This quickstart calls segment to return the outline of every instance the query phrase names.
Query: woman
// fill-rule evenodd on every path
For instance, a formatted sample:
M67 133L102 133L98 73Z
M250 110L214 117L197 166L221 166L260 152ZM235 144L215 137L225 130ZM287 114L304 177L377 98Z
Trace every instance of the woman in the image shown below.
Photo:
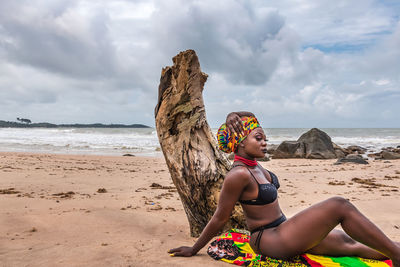
M355 256L373 259L391 259L394 266L400 267L400 248L399 243L393 242L378 228L362 214L346 199L339 197L334 197L310 207L287 220L279 206L277 195L279 184L277 177L271 172L261 167L255 159L264 157L267 150L266 137L263 130L253 114L249 112L232 112L227 117L226 124L222 125L218 132L219 148L226 152L235 152L235 160L232 168L225 177L221 191L218 206L212 218L204 229L196 243L191 247L181 247L169 250L174 256L193 256L213 238L229 219L231 213L237 200L241 203L247 223L251 233L250 244L256 253L279 259L287 259L305 252L315 254L334 256ZM345 232L334 229L339 223Z

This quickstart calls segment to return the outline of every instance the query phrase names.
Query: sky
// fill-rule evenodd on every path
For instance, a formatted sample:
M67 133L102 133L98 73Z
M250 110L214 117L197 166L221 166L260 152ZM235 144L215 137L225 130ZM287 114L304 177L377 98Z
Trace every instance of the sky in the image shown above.
M378 1L366 0L338 1L322 0L282 0L278 1L226 0L213 1L209 0L96 0L1 0L0 5L0 120L16 121L17 117L30 119L35 122L70 123L104 123L143 124L154 127L154 108L157 103L158 88L162 67L172 66L172 58L181 51L194 49L198 55L202 70L209 75L203 93L208 123L214 128L223 123L228 112L244 110L254 112L264 128L396 127L400 127L400 2L396 0Z

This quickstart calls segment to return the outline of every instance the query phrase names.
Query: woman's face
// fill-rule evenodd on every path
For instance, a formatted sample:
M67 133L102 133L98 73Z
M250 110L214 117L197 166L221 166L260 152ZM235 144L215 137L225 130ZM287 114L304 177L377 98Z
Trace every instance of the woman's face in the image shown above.
M242 142L244 146L244 152L249 156L256 158L263 158L267 152L267 148L266 137L264 132L262 128L256 128L248 135L246 139Z

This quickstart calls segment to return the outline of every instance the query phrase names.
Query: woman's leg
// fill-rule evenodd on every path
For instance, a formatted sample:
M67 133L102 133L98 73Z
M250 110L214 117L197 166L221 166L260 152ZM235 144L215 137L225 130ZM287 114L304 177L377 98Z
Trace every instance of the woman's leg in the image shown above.
M400 247L393 242L378 228L356 209L350 202L343 198L339 197L335 197L312 206L297 214L276 228L265 230L260 243L260 249L261 253L271 256L281 258L288 258L305 252L315 247L323 241L328 235L334 227L340 224L346 233L359 242L378 251L393 260L394 266L400 267Z
M365 245L354 240L344 232L340 230L334 229L317 245L305 252L313 254L331 256L354 256L371 259L382 260L388 259L389 258L375 250Z

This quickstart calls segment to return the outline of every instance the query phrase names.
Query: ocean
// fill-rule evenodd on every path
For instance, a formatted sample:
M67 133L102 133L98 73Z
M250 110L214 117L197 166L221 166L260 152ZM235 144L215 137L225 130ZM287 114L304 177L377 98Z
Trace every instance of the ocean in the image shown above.
M0 151L5 152L28 152L41 153L74 154L115 155L131 154L145 156L155 156L163 157L155 128L39 128L0 128ZM324 131L331 137L333 142L343 147L351 145L358 145L366 148L371 152L378 152L384 147L396 147L400 145L400 128L320 128ZM265 130L268 139L268 143L277 145L286 140L296 140L310 128L268 128L263 130ZM214 135L218 129L212 129Z

